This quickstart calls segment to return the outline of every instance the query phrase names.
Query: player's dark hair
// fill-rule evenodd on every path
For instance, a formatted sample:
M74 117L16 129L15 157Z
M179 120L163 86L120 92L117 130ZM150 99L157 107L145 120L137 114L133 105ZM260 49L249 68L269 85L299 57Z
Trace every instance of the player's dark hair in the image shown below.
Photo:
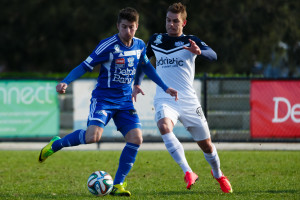
M130 7L126 7L126 8L120 10L119 13L117 23L119 24L123 19L128 21L131 22L137 22L138 24L139 18L139 13L135 9Z
M180 2L178 3L174 3L168 7L167 12L171 12L176 14L181 13L182 19L185 21L187 17L186 6L184 5Z

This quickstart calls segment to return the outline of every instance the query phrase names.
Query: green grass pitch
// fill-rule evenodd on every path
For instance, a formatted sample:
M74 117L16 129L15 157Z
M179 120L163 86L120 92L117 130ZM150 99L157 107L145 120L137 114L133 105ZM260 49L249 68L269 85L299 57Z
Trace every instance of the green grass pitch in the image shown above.
M224 173L229 179L233 187L233 194L226 194L222 193L216 180L212 179L210 172L210 167L205 160L201 151L186 151L186 156L192 169L199 175L199 179L190 191L186 189L183 179L184 175L180 168L172 159L167 151L140 151L136 161L129 175L126 180L128 184L127 189L131 191L132 195L130 199L223 199L300 199L300 151L223 151L219 150L219 154L221 161L221 167ZM110 199L125 199L129 197L116 197L110 196L100 197L96 197L89 193L86 184L87 179L91 173L97 170L103 170L108 172L114 177L117 168L120 151L63 151L56 153L48 159L42 164L37 162L39 151L0 151L0 199L61 199L65 200L72 199L93 199L97 198Z

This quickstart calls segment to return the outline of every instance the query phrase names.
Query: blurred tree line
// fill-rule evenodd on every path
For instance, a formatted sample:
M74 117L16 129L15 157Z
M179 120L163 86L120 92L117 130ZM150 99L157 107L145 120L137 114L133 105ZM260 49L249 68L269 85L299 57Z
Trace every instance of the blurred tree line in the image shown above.
M21 72L67 72L82 62L92 51L101 39L108 37L117 32L116 25L117 15L120 9L129 6L136 8L140 14L139 28L136 36L147 42L151 34L159 32L165 32L165 22L166 8L175 1L163 0L159 1L143 0L129 0L125 1L111 0L29 0L25 1L17 0L1 0L0 5L0 72L16 71ZM194 34L204 41L218 53L218 62L212 63L197 59L196 73L204 72L225 74L232 73L250 74L257 63L265 66L271 63L278 51L282 51L280 44L284 44L285 59L283 64L289 68L289 77L296 73L297 67L300 67L300 0L275 0L271 1L257 0L245 0L241 1L231 0L182 0L187 7L188 15L188 23L184 30L184 34Z

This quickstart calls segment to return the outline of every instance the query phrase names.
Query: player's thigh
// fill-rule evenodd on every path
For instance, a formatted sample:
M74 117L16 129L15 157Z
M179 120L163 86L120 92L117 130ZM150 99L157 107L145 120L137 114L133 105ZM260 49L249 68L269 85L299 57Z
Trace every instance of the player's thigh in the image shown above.
M179 120L180 120L190 133L195 141L201 141L210 138L210 133L207 121L203 113L202 108L198 100L196 99L190 99L192 100L187 100L180 102L182 103L182 107Z
M181 104L180 116L179 119L186 128L188 127L207 126L207 121L203 113L202 108L198 100L196 99L191 99L189 100L185 99L180 102Z
M209 139L210 139L210 133L209 129L207 125L207 122L206 125L204 124L198 126L192 127L188 127L187 129L193 138L198 144L199 141L203 141ZM204 143L203 146L205 145Z
M167 117L165 117L161 119L157 122L157 126L161 134L164 135L164 134L172 132L174 127L173 121L169 118Z

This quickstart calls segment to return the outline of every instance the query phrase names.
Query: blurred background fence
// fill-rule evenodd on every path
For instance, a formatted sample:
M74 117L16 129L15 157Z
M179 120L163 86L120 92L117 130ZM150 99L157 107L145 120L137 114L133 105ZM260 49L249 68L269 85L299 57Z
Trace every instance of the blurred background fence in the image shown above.
M293 81L299 86L300 80L299 78L290 79L246 78L220 77L208 77L205 73L204 76L195 80L200 83L196 92L202 95L200 100L204 113L207 118L213 141L224 142L255 142L259 141L266 142L300 142L299 131L299 121L297 117L300 115L300 104L294 105L294 117L297 123L293 123L296 128L296 136L280 137L261 137L255 138L251 136L251 108L250 104L251 92L251 81L255 80L259 80L280 82L281 80L288 81ZM62 137L78 128L74 126L74 104L74 82L68 88L67 93L62 95L57 95L59 108L59 130L57 134ZM154 121L154 114L150 113L150 115L144 123L144 142L160 142L162 141ZM43 135L36 137L22 135L22 137L0 137L0 141L47 141L52 137ZM103 142L120 141L124 139L117 132L112 124L105 129L104 136L101 141ZM192 139L186 130L178 123L174 132L181 141L192 141ZM139 108L136 106L139 113L148 112L145 108ZM296 94L296 103L300 98L299 91L291 92ZM79 113L85 121L87 114L83 113ZM89 101L85 99L84 104L89 107ZM154 113L151 102L151 106L147 109ZM89 96L83 94L84 89L80 89L82 92L81 96ZM153 99L151 93L148 98ZM87 95L90 92L85 91ZM142 100L143 104L146 102ZM87 80L94 81L92 79ZM267 129L268 124L266 124Z
M212 139L216 141L247 141L251 140L250 133L250 124L249 126L250 119L250 78L213 78L204 76L203 81L203 86L202 105L209 124L209 126L211 133Z

